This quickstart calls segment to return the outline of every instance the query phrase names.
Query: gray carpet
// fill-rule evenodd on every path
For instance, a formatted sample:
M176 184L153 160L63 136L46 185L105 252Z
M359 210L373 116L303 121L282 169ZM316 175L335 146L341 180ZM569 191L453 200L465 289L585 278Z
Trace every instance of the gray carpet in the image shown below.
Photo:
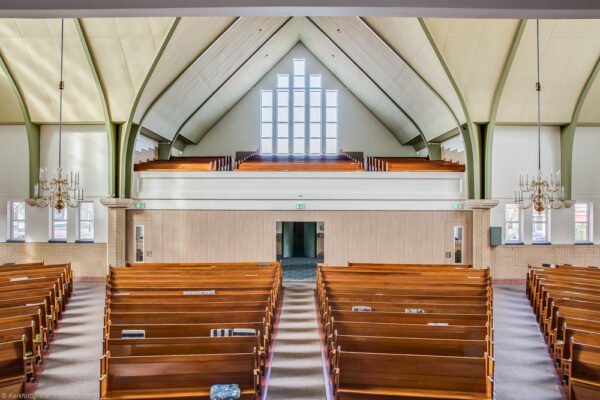
M562 400L563 396L559 387L559 381L528 300L523 285L494 285L494 291L495 363L495 386L496 400Z
M283 258L281 261L282 264L283 280L306 281L316 281L316 272L317 264L323 262L323 259L315 258L310 258L291 257L287 258Z
M102 353L102 337L105 285L100 282L75 282L74 292L59 327L46 359L43 372L39 378L39 383L35 392L35 398L47 400L97 400L99 396L99 359Z
M326 400L326 395L321 348L314 298L315 284L306 282L284 282L284 297L279 326L274 349L270 380L267 395L267 400Z

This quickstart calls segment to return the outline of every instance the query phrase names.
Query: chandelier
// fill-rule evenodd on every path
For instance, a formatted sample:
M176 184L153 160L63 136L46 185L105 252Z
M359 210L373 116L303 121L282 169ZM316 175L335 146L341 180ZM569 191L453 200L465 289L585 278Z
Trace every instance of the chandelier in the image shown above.
M79 173L64 174L61 165L62 126L63 127L62 117L63 109L63 92L64 88L63 73L64 49L64 19L61 19L61 38L60 61L59 105L59 141L58 166L54 176L50 180L46 176L46 168L40 168L39 181L34 187L35 195L33 205L40 207L46 207L49 205L53 208L59 211L63 209L67 206L72 207L78 207L83 198L83 190L80 186L79 177Z
M552 173L547 176L543 176L541 170L541 100L540 65L540 45L539 18L536 22L537 53L537 80L536 84L537 102L537 118L538 140L538 174L531 177L519 175L519 188L515 195L515 203L521 209L527 209L531 207L538 213L542 212L547 209L558 209L564 206L564 189L561 184L559 176Z

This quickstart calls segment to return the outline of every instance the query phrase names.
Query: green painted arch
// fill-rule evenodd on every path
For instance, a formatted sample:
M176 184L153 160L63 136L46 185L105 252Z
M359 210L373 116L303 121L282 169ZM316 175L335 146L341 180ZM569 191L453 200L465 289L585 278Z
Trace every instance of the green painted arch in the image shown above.
M80 19L74 19L75 27L78 35L86 58L96 85L103 110L105 121L105 127L107 135L108 153L108 193L109 197L115 197L118 189L117 176L117 135L116 126L112 122L111 114L106 95L106 90L99 75L94 57L89 45L85 31Z
M40 159L40 126L32 122L24 96L2 54L0 52L0 67L4 72L17 99L22 115L27 134L28 142L29 170L29 197L34 198L36 194L35 191L35 185L39 182Z
M565 200L572 200L572 171L573 149L575 134L580 115L588 95L600 70L600 56L587 79L580 93L572 115L571 121L568 125L561 127L560 137L561 143L561 182L564 188L564 196Z
M426 36L446 74L458 97L466 119L466 123L459 126L464 142L467 162L469 199L481 199L481 142L477 127L472 122L466 102L462 93L435 41L424 19L419 17L418 20Z
M239 21L241 17L236 17L212 42L212 43L208 46L190 63L172 79L168 84L152 101L140 118L140 126L137 127L136 132L136 137L140 134L140 130L146 117L155 105L185 72L217 42ZM177 134L168 144L168 149L163 145L159 152L159 159L163 159L166 154L170 156Z
M524 32L527 24L527 19L520 20L513 39L512 44L506 59L495 90L490 111L490 116L489 121L485 128L484 136L485 140L484 161L484 194L486 199L491 199L492 193L492 180L493 176L492 171L493 141L497 115L501 98L511 69Z
M126 198L131 196L131 178L133 154L138 127L133 121L135 112L142 94L174 33L182 17L176 17L171 24L155 57L135 97L127 121L121 127L119 138L119 153L118 164L119 170L118 185L119 189L118 193L119 197Z

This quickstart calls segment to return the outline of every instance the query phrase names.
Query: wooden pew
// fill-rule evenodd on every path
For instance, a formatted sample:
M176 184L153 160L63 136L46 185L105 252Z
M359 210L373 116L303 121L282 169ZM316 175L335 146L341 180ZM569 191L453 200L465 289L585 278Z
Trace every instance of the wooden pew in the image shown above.
M571 358L568 383L569 387L569 400L594 400L600 398L600 347L571 341Z
M338 349L334 374L336 400L392 399L409 398L471 399L492 400L493 392L493 382L487 375L488 369L493 371L493 363L487 356L481 357L457 357L422 355L388 354L349 352Z
M211 354L187 355L112 357L108 351L101 359L100 398L106 400L129 398L130 399L163 399L208 398L211 385L224 383L239 384L241 391L240 399L257 400L257 394L260 390L260 372L256 350L252 353L230 354Z
M7 342L0 342L0 391L3 396L19 396L23 394L27 375L25 363L25 344L22 340Z

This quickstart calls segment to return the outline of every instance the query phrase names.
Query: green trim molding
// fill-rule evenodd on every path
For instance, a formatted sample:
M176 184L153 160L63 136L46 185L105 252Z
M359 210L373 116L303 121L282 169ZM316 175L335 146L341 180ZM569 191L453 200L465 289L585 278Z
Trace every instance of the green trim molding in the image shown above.
M588 95L600 70L600 56L587 79L585 84L579 96L572 115L571 121L568 125L561 127L560 137L561 141L561 182L564 188L564 196L565 200L572 200L572 170L573 148L575 133L580 115Z
M131 179L133 154L138 126L133 120L137 108L142 94L165 50L182 17L176 17L171 24L155 57L134 99L127 121L121 125L119 145L119 177L118 181L119 187L119 197L125 198L129 198L131 194Z
M112 123L112 119L110 110L106 95L106 89L103 84L97 69L95 60L89 45L81 19L73 19L77 32L92 75L97 88L103 110L105 121L105 127L107 135L108 153L108 193L109 197L115 197L118 189L117 172L118 168L117 161L117 130L116 125Z
M467 105L458 84L454 78L452 73L436 43L423 18L417 18L429 42L455 91L461 105L467 123L460 126L465 148L467 163L467 167L469 199L480 199L482 194L481 175L481 150L480 135L477 134L477 128L471 119Z
M39 182L40 159L40 125L32 122L26 103L24 96L2 54L0 52L0 67L4 72L15 95L19 105L22 115L27 134L28 141L29 169L29 198L35 198L35 185Z
M485 145L484 162L484 194L486 199L491 199L492 193L492 180L493 176L492 171L493 142L494 132L496 125L497 114L501 98L511 69L525 29L528 20L521 19L515 32L514 37L495 90L490 111L489 121L484 130Z

